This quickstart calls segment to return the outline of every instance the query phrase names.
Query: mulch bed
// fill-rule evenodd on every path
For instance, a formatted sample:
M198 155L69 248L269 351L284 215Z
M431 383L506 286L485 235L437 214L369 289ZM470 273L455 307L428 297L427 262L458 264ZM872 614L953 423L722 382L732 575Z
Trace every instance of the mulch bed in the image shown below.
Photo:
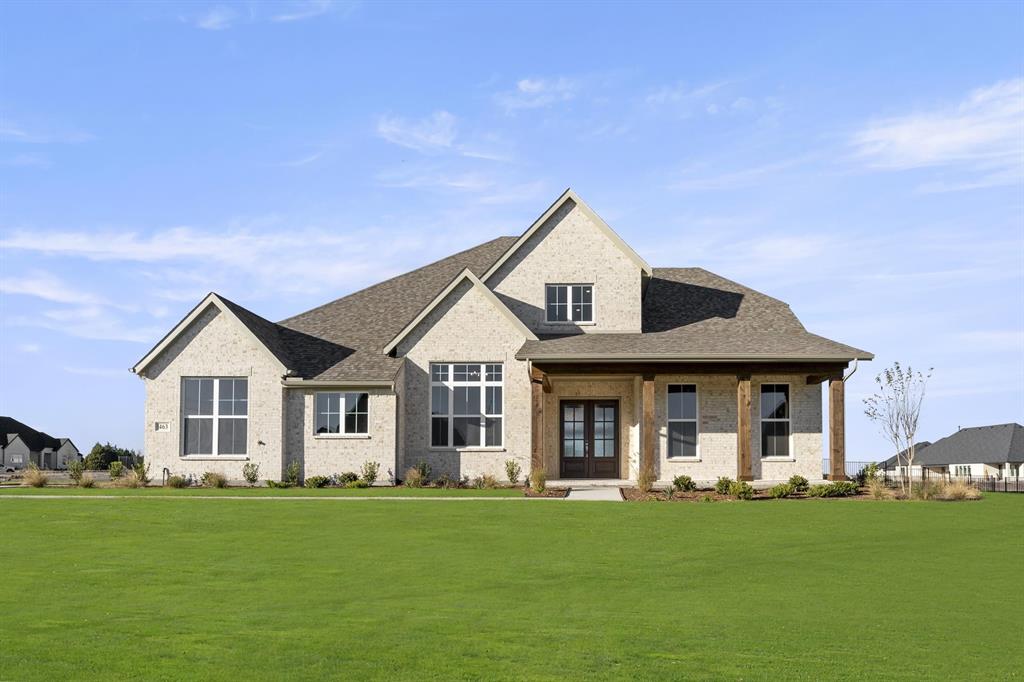
M523 490L526 497L549 498L565 498L568 494L569 490L564 488L547 488L542 492L537 492L528 487Z
M766 490L762 491L755 491L754 497L750 500L738 500L734 497L720 494L713 490L701 490L689 492L675 492L669 500L666 491L652 491L646 494L635 488L620 488L625 501L652 501L692 502L715 501L748 501L773 500ZM859 494L845 497L821 498L811 498L805 494L799 493L784 499L872 499L870 495L863 491Z

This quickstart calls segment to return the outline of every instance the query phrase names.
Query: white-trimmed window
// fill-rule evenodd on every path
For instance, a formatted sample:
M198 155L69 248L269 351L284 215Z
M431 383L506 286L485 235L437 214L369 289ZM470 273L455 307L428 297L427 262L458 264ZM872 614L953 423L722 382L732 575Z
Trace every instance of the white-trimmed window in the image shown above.
M698 422L697 388L695 384L668 384L667 391L668 442L668 458L698 458L698 437L699 433Z
M503 443L503 365L499 363L432 363L430 367L431 383L430 413L431 417L431 447L501 447Z
M594 322L594 287L590 284L547 284L545 293L546 307L546 322L563 323L579 322L590 323Z
M790 384L762 384L760 388L761 442L761 458L790 457L790 435L791 431L790 416Z
M315 398L314 434L319 436L340 435L368 435L368 392L316 392Z
M969 475L970 471L970 465L956 465L955 468L955 475L958 477L965 477Z
M183 455L190 456L247 455L247 392L248 380L243 378L182 378Z

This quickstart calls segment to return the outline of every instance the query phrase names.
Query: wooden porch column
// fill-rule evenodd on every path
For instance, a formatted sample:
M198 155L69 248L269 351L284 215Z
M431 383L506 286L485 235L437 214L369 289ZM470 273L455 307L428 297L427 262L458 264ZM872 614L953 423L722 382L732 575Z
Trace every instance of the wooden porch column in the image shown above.
M655 386L654 375L644 375L642 385L641 457L640 466L640 473L646 476L648 481L653 481L655 477L655 447Z
M545 376L542 371L532 368L531 375L531 470L542 470L546 469L544 446L545 442L544 433L544 391Z
M829 480L837 481L848 480L845 471L845 384L842 378L831 378L829 382L829 427L830 467Z
M737 375L737 480L744 481L753 481L751 449L751 380L750 375Z

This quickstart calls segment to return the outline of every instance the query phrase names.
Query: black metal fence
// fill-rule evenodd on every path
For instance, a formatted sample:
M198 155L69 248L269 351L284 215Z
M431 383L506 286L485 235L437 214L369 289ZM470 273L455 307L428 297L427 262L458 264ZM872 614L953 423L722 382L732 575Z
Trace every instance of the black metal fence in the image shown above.
M860 472L875 462L853 461L845 461L844 472L847 477L852 479L857 477ZM830 463L830 458L824 458L822 462L822 467L823 479L831 474Z

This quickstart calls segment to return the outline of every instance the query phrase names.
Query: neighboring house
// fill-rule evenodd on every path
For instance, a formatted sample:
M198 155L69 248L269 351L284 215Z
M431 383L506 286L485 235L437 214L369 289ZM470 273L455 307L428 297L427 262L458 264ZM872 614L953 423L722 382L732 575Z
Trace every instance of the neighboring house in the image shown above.
M878 463L878 467L885 472L898 476L906 476L908 468L907 463L907 454L908 450L903 450L898 454ZM928 441L922 441L914 444L914 460L913 465L909 467L912 476L917 477L922 476L921 455L926 447L932 444Z
M916 452L913 469L911 475L915 477L921 476L938 475L956 478L1015 478L1024 474L1024 426L1014 423L989 426L962 428L953 434L930 444ZM905 459L900 460L902 466L891 458L883 463L886 469L903 476L906 472Z
M822 382L829 382L830 460L838 478L844 470L844 373L851 361L872 359L872 354L807 332L786 303L699 268L652 268L569 189L519 237L501 237L274 324L214 293L207 296L132 369L146 384L145 451L155 473L194 474L213 469L237 480L246 461L258 464L263 478L280 478L289 461L299 461L304 476L354 471L371 459L400 479L407 468L425 461L435 474L505 477L505 460L517 460L525 473L543 467L549 479L607 478L635 480L643 467L663 482L683 473L702 481L724 476L749 480L785 480L794 474L819 479L822 454Z
M0 417L0 466L3 470L14 469L21 469L33 464L42 469L65 469L70 458L79 458L79 451L69 438L56 438L34 429L19 421L9 417Z

